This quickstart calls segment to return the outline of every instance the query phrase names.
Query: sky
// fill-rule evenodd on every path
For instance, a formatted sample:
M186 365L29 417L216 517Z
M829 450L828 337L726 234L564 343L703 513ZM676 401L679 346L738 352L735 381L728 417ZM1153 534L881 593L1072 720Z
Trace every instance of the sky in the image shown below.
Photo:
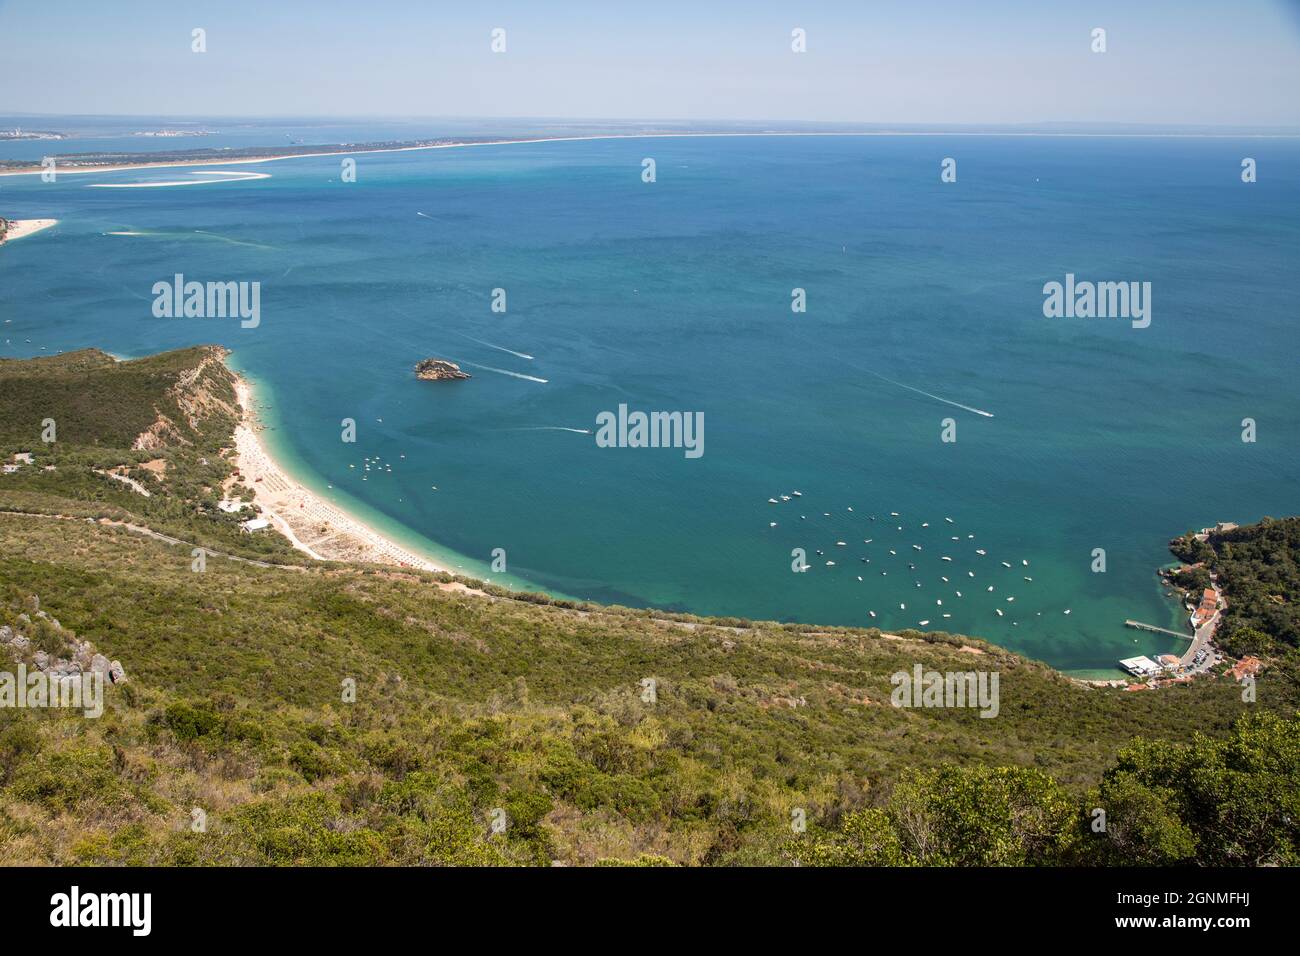
M560 0L441 2L434 0L222 0L0 1L0 113L199 116L510 117L980 124L1078 122L1243 126L1300 126L1300 0L1141 0L1069 2L1050 0L841 0L837 2ZM206 30L207 53L191 52L194 28ZM806 53L791 51L793 29L806 30ZM1091 33L1105 28L1107 52L1093 53ZM506 52L490 50L494 28L505 29Z

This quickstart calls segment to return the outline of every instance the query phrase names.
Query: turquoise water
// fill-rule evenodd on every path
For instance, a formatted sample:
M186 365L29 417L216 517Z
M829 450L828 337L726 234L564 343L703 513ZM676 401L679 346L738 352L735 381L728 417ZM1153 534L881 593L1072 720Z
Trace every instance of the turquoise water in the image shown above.
M268 405L269 440L297 476L430 551L486 576L493 548L505 548L512 582L598 600L758 618L953 630L978 635L1072 671L1108 670L1119 657L1181 649L1178 641L1124 629L1126 617L1177 627L1182 616L1155 581L1170 537L1195 526L1295 512L1300 462L1294 325L1300 228L1300 146L1292 140L1033 137L877 136L660 139L514 145L361 156L358 183L341 184L335 157L231 168L271 173L271 179L181 188L93 189L87 183L187 179L177 169L0 181L0 211L14 217L55 216L61 225L0 252L0 355L27 355L94 345L132 356L205 341L229 345ZM262 325L246 330L230 319L154 319L151 286L179 271L189 279L261 281ZM704 412L705 455L692 461L678 449L608 449L578 431L618 407ZM1043 318L1041 286L1070 272L1084 279L1152 282L1153 322ZM461 384L416 382L410 366L430 354L461 362L475 377ZM1239 182L1241 157L1258 159L1259 183ZM958 158L959 182L940 184L939 161ZM903 385L994 414L989 419L922 395ZM358 421L357 444L340 442L342 418ZM791 549L802 547L812 570L792 574ZM790 312L793 287L807 289L808 312ZM508 312L490 311L492 288L507 289ZM641 183L642 158L657 160L657 183ZM1241 442L1242 418L1257 420L1259 441ZM1106 549L1107 573L1091 573L1093 548ZM945 418L956 421L957 442L939 441ZM797 489L804 495L772 506L767 499ZM393 466L364 472L366 455Z

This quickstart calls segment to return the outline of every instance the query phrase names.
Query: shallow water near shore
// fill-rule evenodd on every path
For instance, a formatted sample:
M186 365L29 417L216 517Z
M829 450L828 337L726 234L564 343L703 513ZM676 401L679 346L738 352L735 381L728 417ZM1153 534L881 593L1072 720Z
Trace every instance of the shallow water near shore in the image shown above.
M1179 640L1124 628L1125 618L1184 630L1183 614L1156 581L1170 536L1214 522L1294 513L1300 469L1294 268L1300 248L1300 144L1286 140L906 136L623 140L474 147L358 157L358 182L341 183L339 158L297 159L252 166L272 178L180 188L94 189L89 184L179 180L174 169L2 180L0 215L61 219L57 227L0 250L0 356L24 356L92 346L130 356L209 341L227 345L265 403L266 444L292 474L387 534L480 577L601 601L746 617L972 633L1078 674L1113 676L1116 658L1182 650ZM1152 322L1044 318L1042 286L1069 273L1091 280L1152 282ZM704 456L690 460L681 449L599 448L587 430L622 402L633 409L704 412ZM188 279L262 282L261 321L153 318L151 286L179 272ZM459 361L475 377L465 382L417 382L410 368L428 355ZM1241 156L1258 159L1260 182L1240 183ZM958 158L958 183L939 183L939 161ZM489 573L494 548L505 549L510 575ZM794 287L807 289L807 313L790 312ZM339 441L343 418L356 419L357 443ZM641 182L642 158L657 160L657 183ZM794 548L804 548L811 570L791 573ZM507 312L489 310L496 287L507 289ZM1257 421L1258 442L1240 440L1245 417ZM1106 573L1091 572L1095 548L1106 549ZM956 442L940 441L944 418L955 422Z

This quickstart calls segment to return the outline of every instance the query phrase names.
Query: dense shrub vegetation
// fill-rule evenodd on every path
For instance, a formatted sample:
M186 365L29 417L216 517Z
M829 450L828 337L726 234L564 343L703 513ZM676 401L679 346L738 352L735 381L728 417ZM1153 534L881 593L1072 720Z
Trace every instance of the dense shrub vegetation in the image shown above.
M1219 632L1220 643L1231 653L1239 655L1248 653L1279 654L1300 649L1300 517L1278 519L1266 518L1255 525L1210 533L1207 543L1198 541L1190 534L1173 542L1173 551L1186 561L1201 562L1218 575L1230 597Z
M124 364L88 352L30 363L0 363L0 441L37 459L0 487L0 623L57 648L56 631L75 632L124 665L129 682L107 686L104 716L0 707L0 863L526 865L816 864L1003 865L1296 862L1298 695L1287 667L1266 670L1252 704L1224 677L1142 694L1084 686L1007 651L958 635L781 625L554 602L542 596L451 589L448 577L372 566L307 565L272 537L257 545L208 505L231 468L220 453L233 423L221 366L206 366L208 404L181 441L134 453L134 429L174 415L177 377L202 365L202 349ZM1002 675L1000 716L981 720L973 710L890 706L890 675L918 664L941 671L996 670ZM148 499L92 471L141 459L167 459L166 475L141 474L155 493ZM56 380L119 374L134 378L92 411ZM273 561L269 567L212 558L202 573L191 571L190 541ZM92 516L171 533L175 546ZM38 441L42 417L61 422L53 448ZM1274 628L1275 619L1259 615L1250 626Z

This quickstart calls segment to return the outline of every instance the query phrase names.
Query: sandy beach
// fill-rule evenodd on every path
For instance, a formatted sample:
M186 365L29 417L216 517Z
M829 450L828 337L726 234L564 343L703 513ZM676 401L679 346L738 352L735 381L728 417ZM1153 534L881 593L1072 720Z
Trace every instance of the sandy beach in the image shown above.
M237 378L236 389L244 418L235 430L236 464L244 483L255 490L255 501L265 517L297 548L317 560L368 562L438 572L456 573L406 549L312 492L291 478L267 453L257 435L258 425L253 405L251 388L245 380Z
M1 242L7 242L28 236L57 224L59 220L55 219L29 219L27 220L9 220L9 228Z

